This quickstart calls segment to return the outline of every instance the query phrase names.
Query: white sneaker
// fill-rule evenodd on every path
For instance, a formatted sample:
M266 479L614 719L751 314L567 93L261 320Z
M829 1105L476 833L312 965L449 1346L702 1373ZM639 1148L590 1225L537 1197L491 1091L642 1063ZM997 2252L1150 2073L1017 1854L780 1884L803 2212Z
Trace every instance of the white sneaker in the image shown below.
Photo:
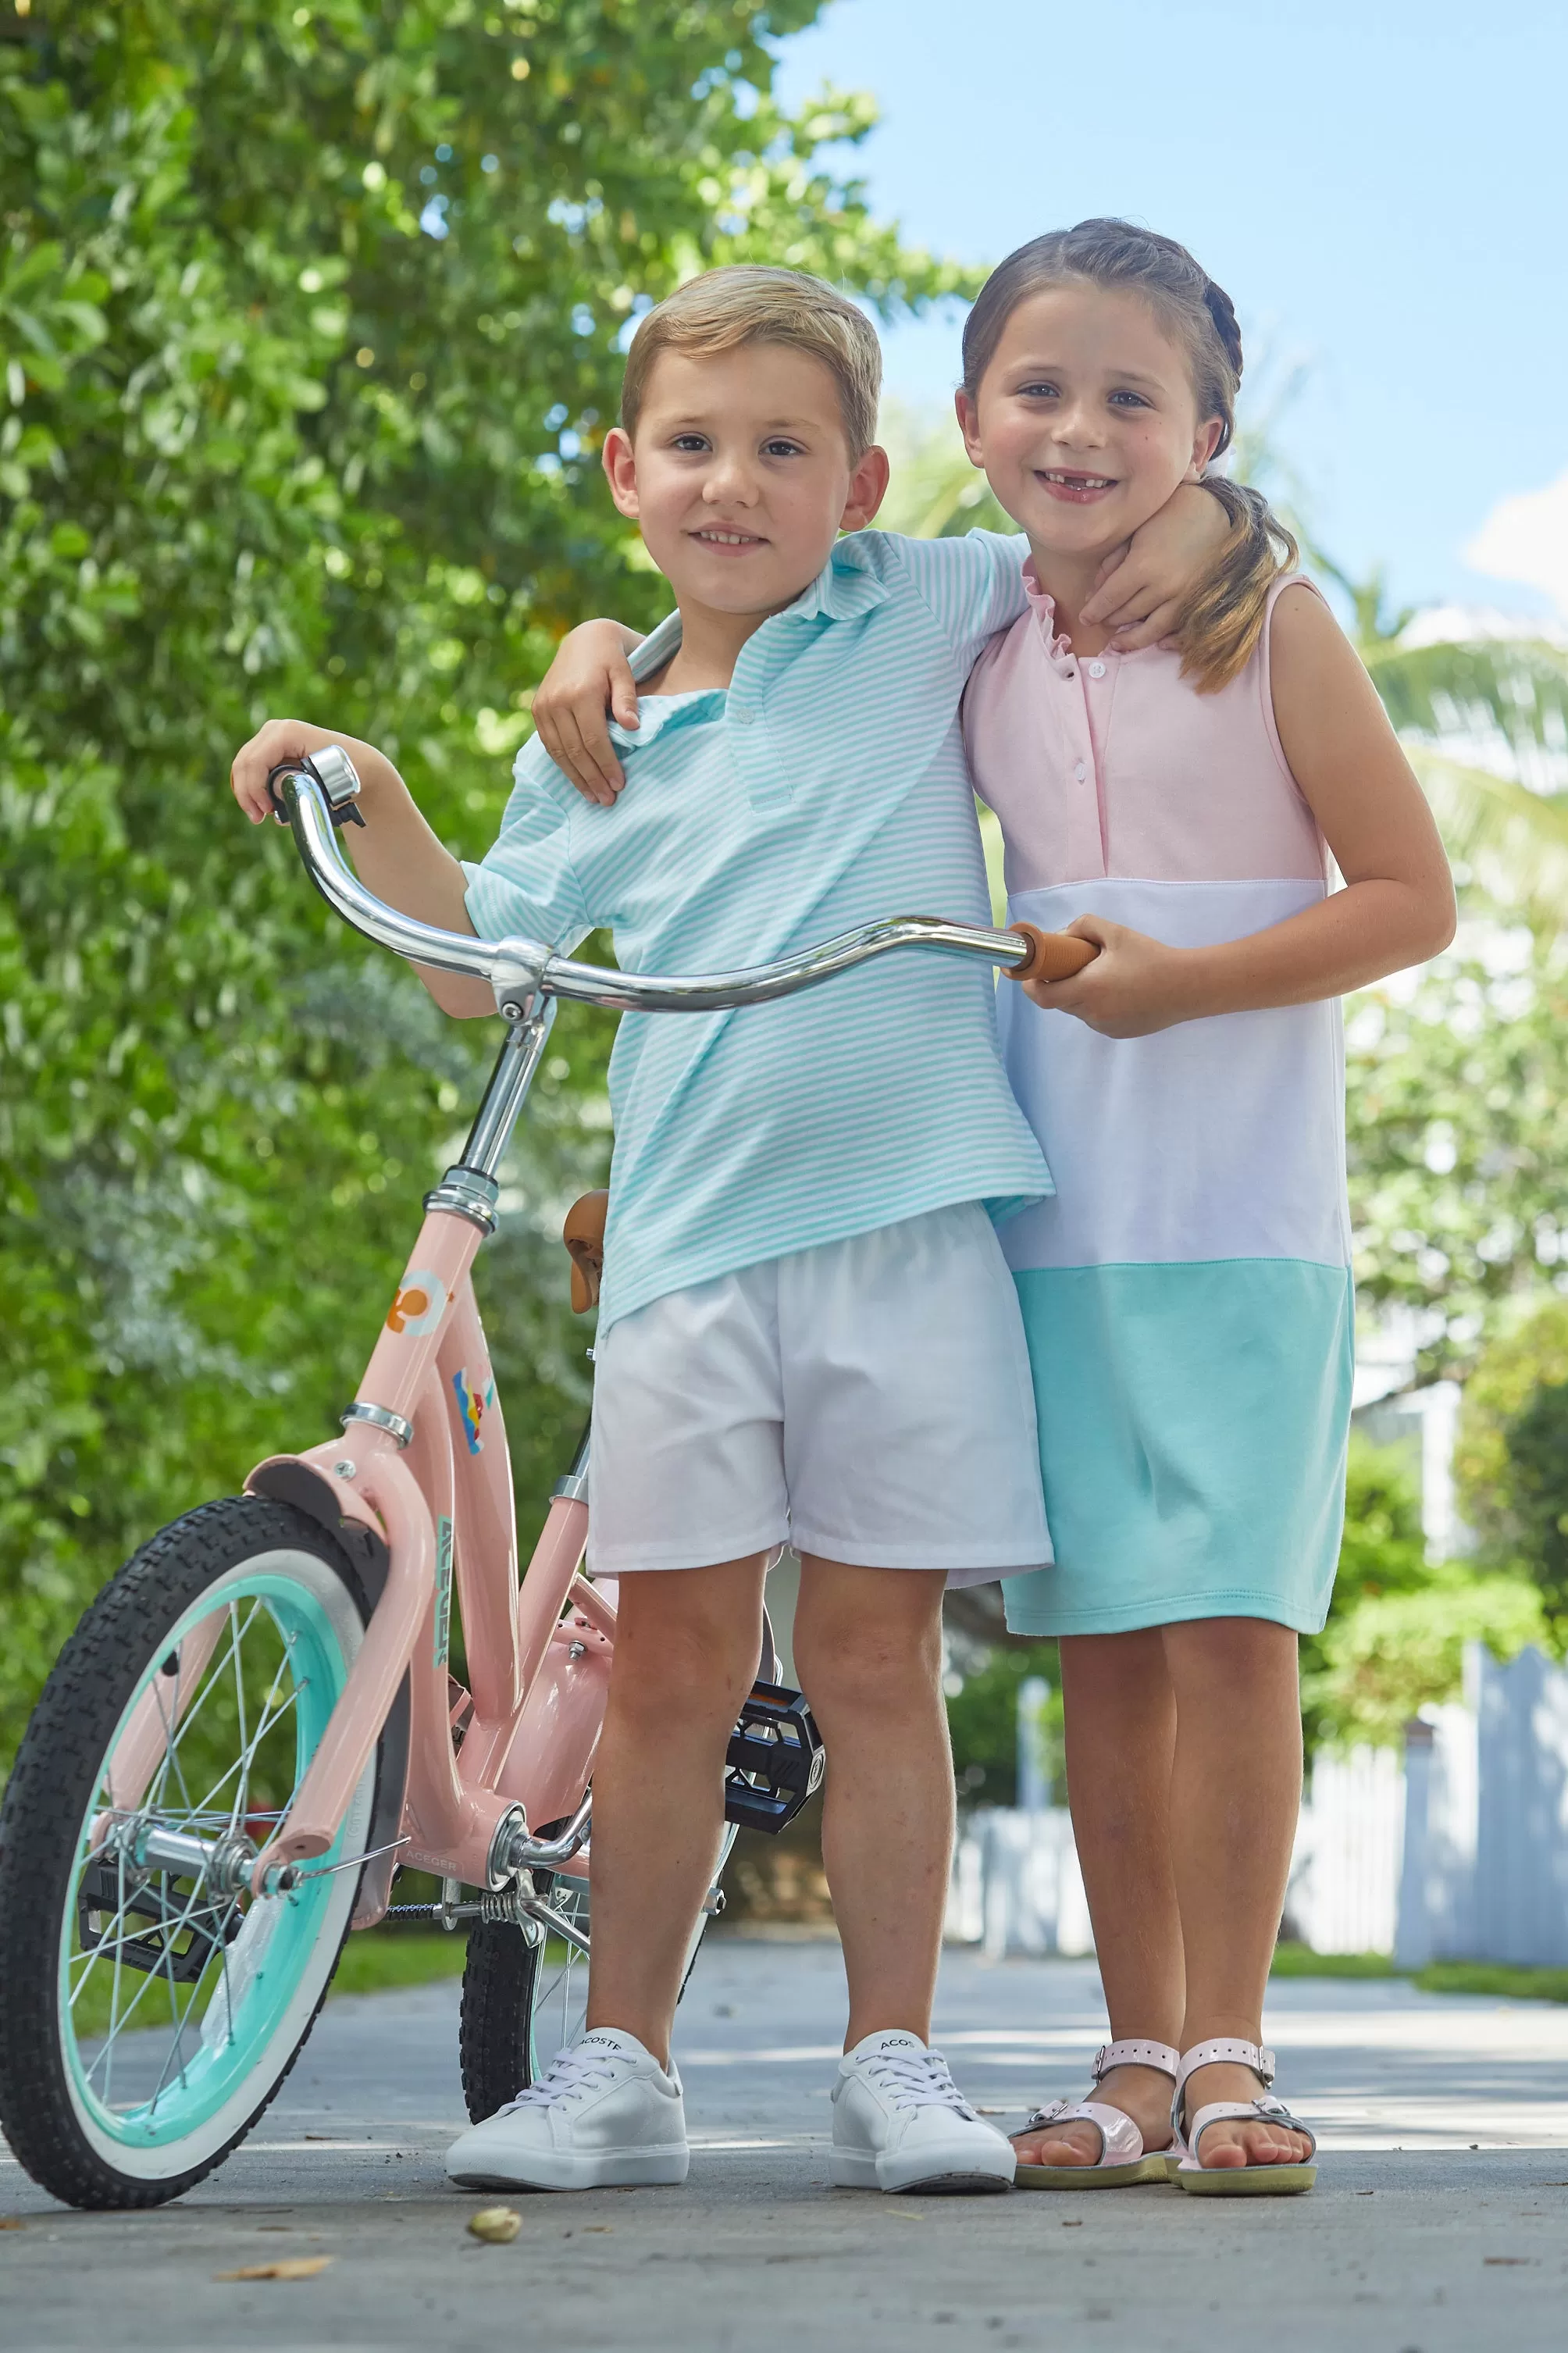
M680 2084L632 2035L614 2028L592 2030L558 2055L540 2082L458 2138L447 2155L447 2177L460 2186L570 2189L683 2183L690 2163Z
M942 2056L908 2031L889 2031L868 2036L843 2058L833 2094L834 2118L831 2179L835 2186L870 2188L894 2192L920 2189L952 2192L1001 2191L1013 2185L1016 2159L1008 2140L980 2119L955 2086Z

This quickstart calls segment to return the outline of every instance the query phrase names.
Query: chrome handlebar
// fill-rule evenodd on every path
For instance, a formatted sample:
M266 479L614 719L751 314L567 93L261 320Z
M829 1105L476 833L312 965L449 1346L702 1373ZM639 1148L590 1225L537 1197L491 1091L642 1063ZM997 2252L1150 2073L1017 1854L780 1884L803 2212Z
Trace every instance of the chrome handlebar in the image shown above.
M556 955L548 944L519 936L490 942L426 924L386 905L365 888L351 868L338 839L333 813L350 809L360 786L346 754L335 746L315 756L310 767L290 764L275 780L302 860L321 893L342 918L374 942L416 964L482 980L492 988L499 1013L512 1022L524 1018L538 997L559 997L618 1010L702 1012L747 1007L781 998L893 950L920 946L977 958L1009 970L1031 962L1031 943L1022 934L911 915L872 923L806 951L760 965L711 976L635 976ZM323 763L327 784L313 771Z

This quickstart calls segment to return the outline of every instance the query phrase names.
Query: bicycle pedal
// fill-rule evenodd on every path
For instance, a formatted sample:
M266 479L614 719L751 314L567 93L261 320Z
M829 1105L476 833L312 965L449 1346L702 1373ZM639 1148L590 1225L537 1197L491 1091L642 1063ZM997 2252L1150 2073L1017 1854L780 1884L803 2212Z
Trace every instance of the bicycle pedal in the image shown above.
M796 1818L822 1780L826 1755L819 1731L802 1693L758 1680L744 1704L726 1752L725 1817L730 1822L776 1835Z

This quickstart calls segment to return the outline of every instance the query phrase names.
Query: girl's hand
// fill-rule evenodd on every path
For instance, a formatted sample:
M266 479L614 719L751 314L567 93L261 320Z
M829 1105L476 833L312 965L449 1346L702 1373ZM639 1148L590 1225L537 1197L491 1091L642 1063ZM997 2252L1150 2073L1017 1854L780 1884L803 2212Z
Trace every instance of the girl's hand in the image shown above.
M1095 942L1100 951L1092 962L1069 978L1055 983L1024 980L1018 984L1036 1004L1047 1009L1071 1014L1100 1035L1122 1039L1149 1035L1193 1017L1197 1008L1186 1001L1191 967L1190 952L1173 947L1122 925L1092 915L1081 917L1067 927L1068 934Z
M1131 651L1163 641L1176 628L1183 609L1230 534L1230 520L1218 500L1197 484L1182 484L1156 514L1101 565L1092 594L1080 611L1080 623L1108 629L1120 650Z
M271 719L237 752L231 767L231 786L237 801L254 825L264 822L268 816L278 816L268 791L268 776L279 764L307 756L331 744L341 745L353 762L365 792L374 793L390 765L374 747L334 731L294 719Z
M639 728L637 688L626 656L637 640L615 621L595 619L579 626L565 636L532 702L532 716L536 731L549 756L584 797L596 805L612 807L626 780L607 732L606 714L630 732Z

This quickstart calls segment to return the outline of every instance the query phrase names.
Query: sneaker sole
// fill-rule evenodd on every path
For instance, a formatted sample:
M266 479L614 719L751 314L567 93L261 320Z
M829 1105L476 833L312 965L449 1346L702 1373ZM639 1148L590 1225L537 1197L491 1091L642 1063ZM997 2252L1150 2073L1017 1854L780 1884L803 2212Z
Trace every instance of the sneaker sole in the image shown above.
M1005 2192L1013 2188L1013 2168L993 2169L980 2165L962 2153L944 2161L942 2152L924 2152L920 2159L888 2165L870 2153L836 2148L831 2153L830 2175L833 2187L872 2189L889 2194L921 2192L948 2195L978 2195Z
M679 2186L687 2180L689 2166L689 2148L683 2146L602 2151L579 2155L541 2156L519 2159L513 2168L494 2162L481 2168L448 2169L448 2179L458 2188L556 2191L651 2186Z

